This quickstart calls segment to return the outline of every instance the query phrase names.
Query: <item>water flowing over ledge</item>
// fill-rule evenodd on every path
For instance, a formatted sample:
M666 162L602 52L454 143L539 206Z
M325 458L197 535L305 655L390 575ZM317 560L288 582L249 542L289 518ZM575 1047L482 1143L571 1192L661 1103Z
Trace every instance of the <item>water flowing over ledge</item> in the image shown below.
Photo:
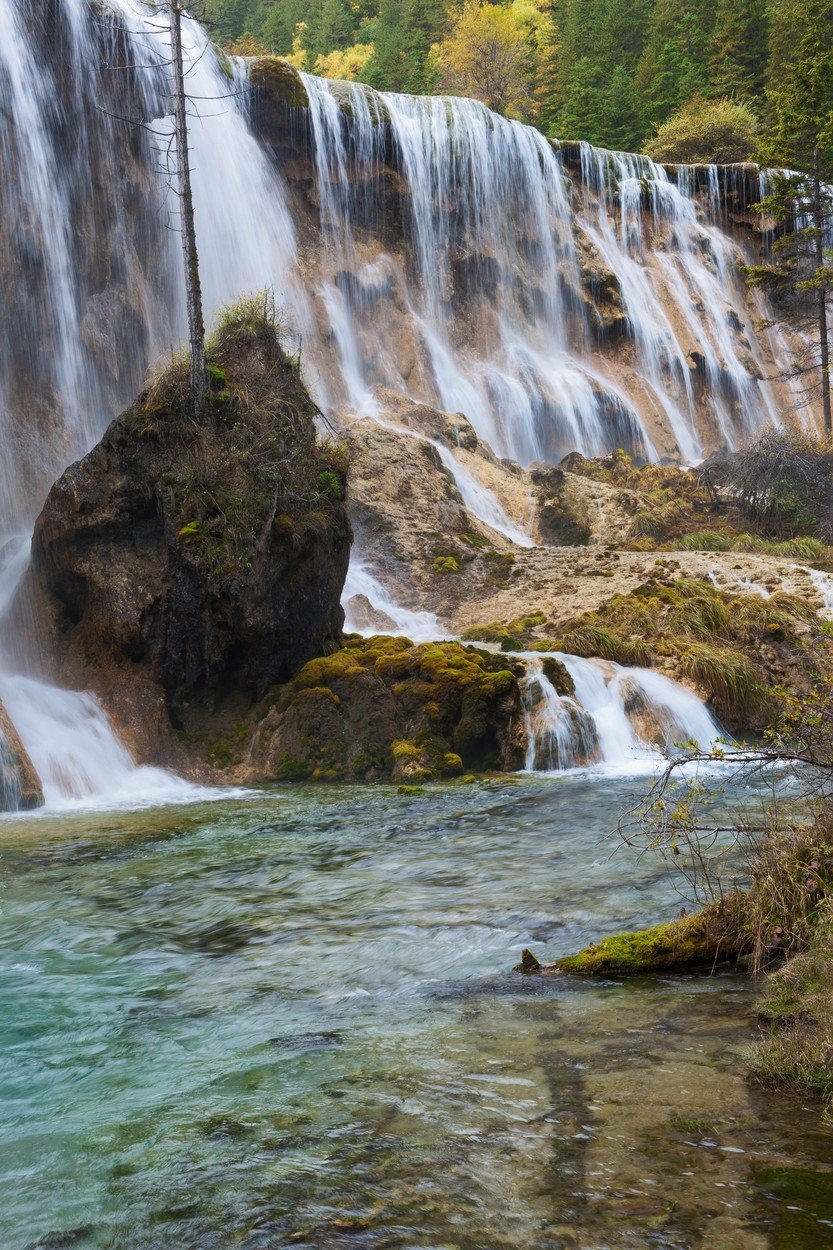
M529 671L523 685L527 742L526 771L562 771L596 764L627 771L640 764L651 767L690 744L708 753L721 738L722 731L699 698L678 683L649 669L627 668L611 662L552 653L566 667L575 689L572 695L559 695L545 671L541 655L529 655Z

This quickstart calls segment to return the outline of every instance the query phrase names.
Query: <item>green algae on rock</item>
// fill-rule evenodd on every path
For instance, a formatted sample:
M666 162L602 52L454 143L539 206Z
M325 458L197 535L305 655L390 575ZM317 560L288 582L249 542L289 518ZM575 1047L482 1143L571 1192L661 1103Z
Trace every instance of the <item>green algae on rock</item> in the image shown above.
M256 730L249 759L252 778L335 780L392 778L403 783L457 776L471 770L520 768L523 760L522 714L518 679L524 672L521 662L451 641L416 645L401 637L378 636L369 638L348 637L341 651L308 662L294 680L276 692L275 701Z

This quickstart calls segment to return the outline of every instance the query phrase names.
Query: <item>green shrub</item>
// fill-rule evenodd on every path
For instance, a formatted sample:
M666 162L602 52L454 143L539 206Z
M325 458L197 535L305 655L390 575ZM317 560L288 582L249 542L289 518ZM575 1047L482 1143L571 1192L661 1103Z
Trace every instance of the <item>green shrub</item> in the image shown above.
M336 501L341 501L344 497L344 490L342 482L336 474L331 470L327 469L322 471L319 475L318 480L318 487L319 493L324 497Z
M659 127L655 135L645 143L644 151L651 159L663 163L698 164L728 164L752 160L756 150L758 134L757 120L749 105L726 98L710 100L695 96Z

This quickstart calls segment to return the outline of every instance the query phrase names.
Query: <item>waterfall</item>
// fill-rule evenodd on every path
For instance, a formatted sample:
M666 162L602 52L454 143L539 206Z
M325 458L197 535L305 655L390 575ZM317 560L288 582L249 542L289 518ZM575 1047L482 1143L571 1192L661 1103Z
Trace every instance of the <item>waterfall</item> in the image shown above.
M427 611L410 610L395 602L388 591L373 573L366 560L354 547L342 596L342 604L345 610L345 631L358 633L368 636L379 634L395 634L405 636L417 643L436 640L444 636L443 628L435 614Z
M596 764L628 768L639 762L655 762L690 744L703 751L709 751L722 733L703 703L690 691L654 670L624 667L611 662L553 653L569 674L575 690L572 695L559 695L545 671L543 656L530 653L526 655L527 673L522 683L527 744L526 771L560 771Z
M167 50L157 14L132 0L122 0L100 13L82 0L62 0L49 19L17 0L0 0L0 169L0 232L17 263L0 294L2 312L0 398L0 622L9 609L27 564L31 527L50 485L69 462L88 450L113 417L133 399L148 365L184 340L184 301L176 236L167 228L172 210L165 178L157 168L172 128L167 113ZM247 91L245 69L226 74L198 24L186 20L182 33L191 91L210 115L190 128L198 238L206 304L213 311L242 292L273 286L296 335L309 329L308 306L293 264L296 253L293 226L266 154L251 134L243 101ZM63 691L20 671L18 657L0 652L0 697L41 778L47 806L69 801L165 801L203 794L161 769L137 768L92 695Z
M570 175L559 150L534 129L493 114L474 100L377 94L359 83L334 83L304 74L315 163L321 191L322 283L348 404L365 411L377 384L393 387L447 410L461 410L497 452L525 464L576 449L593 456L619 445L649 460L659 457L658 444L687 462L699 460L707 445L734 446L766 422L778 423L775 388L764 380L771 343L761 344L736 269L743 253L725 231L717 168L708 169L703 191L688 166L670 173L647 158L580 146L580 180ZM621 303L621 327L635 348L632 369L614 371L594 337L593 316L582 293L581 264L598 267ZM394 166L405 185L396 208L403 236L391 250L383 171ZM698 393L706 387L711 401L707 419L698 407ZM391 316L394 306L404 306L407 316Z
M822 596L823 604L820 614L828 620L833 620L833 575L817 569L810 569L809 571L814 588Z
M709 446L734 444L778 416L778 388L764 380L768 359L789 360L789 341L774 327L759 335L735 265L744 253L725 225L717 170L703 177L581 145L578 161L530 127L499 117L475 101L380 94L360 85L300 76L307 102L283 108L292 156L285 162L258 125L249 64L216 55L200 25L189 19L182 27L194 111L191 135L196 227L208 321L232 298L269 286L284 314L287 340L301 348L305 379L325 411L336 418L343 407L386 421L378 390L384 386L448 411L462 411L497 454L525 464L578 450L592 456L621 446L643 459L697 459ZM47 492L67 464L85 453L134 396L148 368L185 340L184 302L174 203L162 165L171 133L166 35L157 13L137 0L114 0L104 7L85 0L0 0L0 626L24 572L29 535ZM0 691L52 796L120 790L132 765L95 702L38 683L21 639L0 652ZM477 517L520 545L530 540L452 449L434 444L467 506ZM435 627L430 614L408 613L387 602L377 583L365 597L419 638ZM367 590L370 570L358 564L351 576ZM600 290L610 308L598 312Z

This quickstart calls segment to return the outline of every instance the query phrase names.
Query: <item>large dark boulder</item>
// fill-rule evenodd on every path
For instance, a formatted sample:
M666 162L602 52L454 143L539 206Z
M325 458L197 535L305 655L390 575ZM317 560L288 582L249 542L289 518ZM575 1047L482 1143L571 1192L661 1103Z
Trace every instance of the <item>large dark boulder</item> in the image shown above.
M253 702L274 684L288 681L309 659L339 646L344 615L339 603L348 564L351 534L344 498L345 470L342 448L316 438L315 409L291 361L283 354L269 319L245 306L227 319L210 352L210 388L205 414L196 422L187 411L185 362L173 365L112 425L96 448L66 471L52 489L35 528L31 580L52 629L52 651L63 657L64 675L83 680L105 698L117 687L139 717L147 717L148 683L160 689L171 727L186 730L230 700Z

